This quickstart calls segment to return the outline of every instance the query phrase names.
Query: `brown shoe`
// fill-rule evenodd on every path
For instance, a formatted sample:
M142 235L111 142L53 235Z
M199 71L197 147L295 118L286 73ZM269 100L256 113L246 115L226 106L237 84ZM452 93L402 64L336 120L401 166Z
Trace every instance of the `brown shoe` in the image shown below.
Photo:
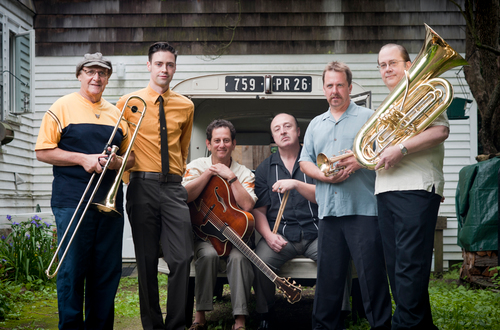
M201 324L197 322L194 322L189 329L190 330L207 330L206 324Z

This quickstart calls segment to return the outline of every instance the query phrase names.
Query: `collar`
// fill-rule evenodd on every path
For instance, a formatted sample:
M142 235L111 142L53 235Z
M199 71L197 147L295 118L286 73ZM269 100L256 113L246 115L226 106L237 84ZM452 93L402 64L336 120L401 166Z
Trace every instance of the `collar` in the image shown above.
M270 164L271 165L280 165L284 167L286 167L285 166L281 158L279 152L279 148L276 152L271 155ZM296 161L294 165L293 171L294 173L296 169L299 165L297 161ZM299 158L302 150L302 146L301 146L298 154L296 160ZM293 173L290 173L292 176L293 178Z
M358 116L359 112L359 107L354 101L350 100L350 102L349 106L339 119L340 122L343 119L348 116ZM321 120L324 121L328 119L332 121L336 122L331 113L330 108L326 111L326 112L321 115Z
M153 90L149 84L148 83L147 89L146 87L148 98L149 96L149 101L153 104L155 104L160 94ZM171 93L170 87L165 93L161 94L164 100L164 104L166 104L172 92Z

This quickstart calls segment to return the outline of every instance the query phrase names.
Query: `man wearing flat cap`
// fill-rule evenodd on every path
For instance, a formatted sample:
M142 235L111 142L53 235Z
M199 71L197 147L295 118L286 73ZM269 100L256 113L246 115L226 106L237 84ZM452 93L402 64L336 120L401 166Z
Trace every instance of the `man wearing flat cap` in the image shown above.
M93 174L97 175L85 196L83 203L76 215L58 256L61 258L85 206L109 158L108 168L96 193L93 201L98 202L104 199L113 184L116 174L115 170L120 169L123 160L119 155L125 153L130 141L126 122L121 122L111 144L119 147L117 154L104 155L103 150L111 136L114 128L120 117L120 111L101 97L112 73L112 64L99 53L86 54L76 68L76 76L81 84L79 91L62 97L53 104L43 117L35 149L38 160L53 165L53 179L51 205L56 222L59 241L66 231L78 205ZM89 207L60 267L57 277L57 286L59 317L59 329L112 329L114 321L114 300L121 275L121 255L122 249L123 217L111 217ZM116 201L118 211L122 214L123 194L119 189ZM126 169L135 164L133 151L128 158ZM83 301L85 301L85 318L83 314Z

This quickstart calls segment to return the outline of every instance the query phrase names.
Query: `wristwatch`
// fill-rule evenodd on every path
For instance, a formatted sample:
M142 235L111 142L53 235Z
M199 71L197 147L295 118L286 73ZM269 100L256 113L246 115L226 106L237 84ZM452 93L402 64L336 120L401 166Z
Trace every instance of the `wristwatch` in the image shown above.
M408 153L408 151L406 147L401 143L400 142L399 147L400 149L402 154L404 155L402 156L406 156Z
M230 185L237 180L237 177L236 176L232 178L233 179L228 180L228 184Z

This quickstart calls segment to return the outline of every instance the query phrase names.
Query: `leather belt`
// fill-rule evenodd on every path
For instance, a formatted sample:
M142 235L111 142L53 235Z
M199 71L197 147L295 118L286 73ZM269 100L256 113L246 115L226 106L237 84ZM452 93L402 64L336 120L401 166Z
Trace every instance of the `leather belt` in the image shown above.
M154 172L149 172L135 171L130 174L130 179L139 178L150 180L153 180L158 182L162 182L167 183L165 182L176 183L181 183L182 181L182 177L178 175L172 174L163 175L162 173Z

